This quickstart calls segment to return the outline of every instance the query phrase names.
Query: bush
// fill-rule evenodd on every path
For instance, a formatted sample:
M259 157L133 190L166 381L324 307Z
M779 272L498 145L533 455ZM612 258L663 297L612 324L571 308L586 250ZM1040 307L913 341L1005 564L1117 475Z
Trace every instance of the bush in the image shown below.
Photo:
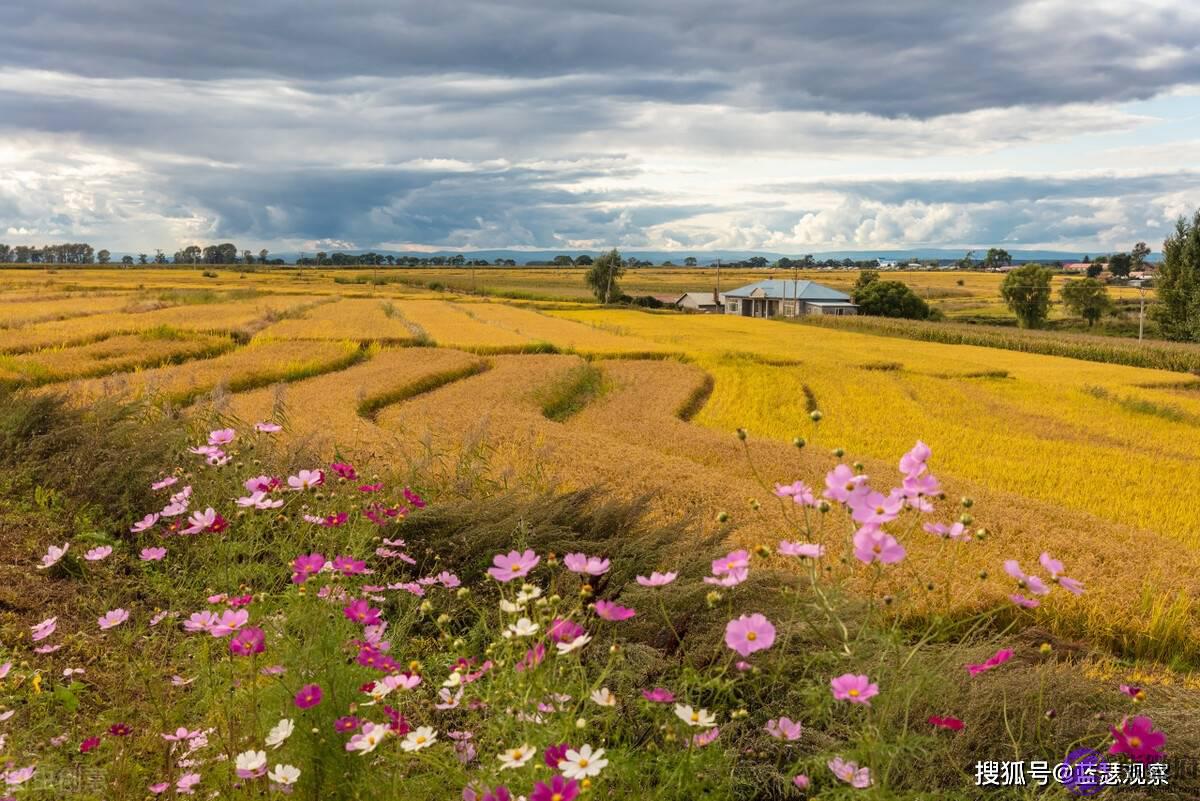
M898 281L873 280L854 292L854 301L859 307L858 312L865 315L911 319L925 319L931 314L928 304L903 283Z

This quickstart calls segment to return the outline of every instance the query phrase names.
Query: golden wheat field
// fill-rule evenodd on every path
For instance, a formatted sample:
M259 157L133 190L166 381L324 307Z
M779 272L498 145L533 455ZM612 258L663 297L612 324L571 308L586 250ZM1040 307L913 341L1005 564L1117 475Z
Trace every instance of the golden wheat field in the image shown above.
M1045 549L1065 560L1090 591L1043 614L1045 625L1158 655L1183 642L1199 648L1200 508L1181 502L1200 481L1200 389L1186 374L965 345L940 344L767 320L611 309L434 291L409 283L355 284L353 271L246 273L219 270L215 280L192 270L0 271L0 376L6 384L65 394L85 405L105 396L186 406L196 418L251 423L274 419L298 445L326 455L353 453L388 468L430 470L451 481L533 490L604 484L623 494L651 496L657 514L688 512L718 531L717 512L728 512L730 536L746 543L772 543L781 535L773 516L751 509L750 499L771 500L760 484L801 478L819 485L839 446L882 486L897 479L896 460L918 438L933 447L933 465L951 497L970 496L976 521L991 535L952 559L936 537L915 537L910 547L940 560L937 575L898 575L897 595L916 614L937 606L974 610L1002 595L1005 584L972 579L981 571L999 575L1004 558L1032 561ZM507 271L504 280L533 295L581 296L578 271ZM549 415L547 397L584 373L601 389L568 416ZM929 274L929 290L984 292L995 276ZM694 289L707 273L659 271L647 285ZM453 287L464 271L427 272ZM733 434L740 426L750 431L746 447ZM797 435L809 439L803 451L791 445ZM933 595L913 588L936 585Z

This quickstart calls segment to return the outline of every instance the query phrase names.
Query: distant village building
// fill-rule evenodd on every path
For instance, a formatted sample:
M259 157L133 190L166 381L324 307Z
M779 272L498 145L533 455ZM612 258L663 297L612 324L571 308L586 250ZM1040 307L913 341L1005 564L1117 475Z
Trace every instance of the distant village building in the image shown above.
M897 267L897 261L893 259L877 259L878 264L879 268L884 269L893 269Z
M847 315L857 314L857 307L846 293L806 280L772 280L760 281L723 294L724 313L750 317L793 317L810 314Z
M687 292L675 298L672 302L676 307L683 310L704 313L722 313L723 305L717 293L713 292Z
M1062 268L1065 273L1085 274L1091 265L1089 262L1075 262L1071 263L1064 263Z

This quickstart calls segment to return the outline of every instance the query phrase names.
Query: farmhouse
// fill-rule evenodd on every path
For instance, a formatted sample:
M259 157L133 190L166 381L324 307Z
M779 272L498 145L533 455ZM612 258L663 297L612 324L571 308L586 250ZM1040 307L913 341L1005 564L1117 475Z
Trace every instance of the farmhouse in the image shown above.
M776 316L793 317L810 314L853 315L857 313L857 307L846 293L806 280L764 280L725 293L722 297L725 307L725 313L753 317L772 317Z
M673 305L682 310L705 313L722 313L723 307L720 298L714 290L713 292L687 292L673 300Z

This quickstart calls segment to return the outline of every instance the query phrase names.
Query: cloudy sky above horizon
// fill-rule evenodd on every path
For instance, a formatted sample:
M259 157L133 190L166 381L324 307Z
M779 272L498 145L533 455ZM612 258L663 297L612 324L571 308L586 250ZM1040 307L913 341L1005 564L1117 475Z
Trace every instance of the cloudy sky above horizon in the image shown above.
M18 0L0 6L0 240L14 245L76 240L132 253L229 240L252 250L537 248L734 249L792 253L992 245L1101 252L1147 241L1156 250L1176 217L1200 208L1200 5L1188 0L1029 0L951 3L940 0L801 2L794 0L491 0L433 3L404 0L257 0L220 9L165 0Z

